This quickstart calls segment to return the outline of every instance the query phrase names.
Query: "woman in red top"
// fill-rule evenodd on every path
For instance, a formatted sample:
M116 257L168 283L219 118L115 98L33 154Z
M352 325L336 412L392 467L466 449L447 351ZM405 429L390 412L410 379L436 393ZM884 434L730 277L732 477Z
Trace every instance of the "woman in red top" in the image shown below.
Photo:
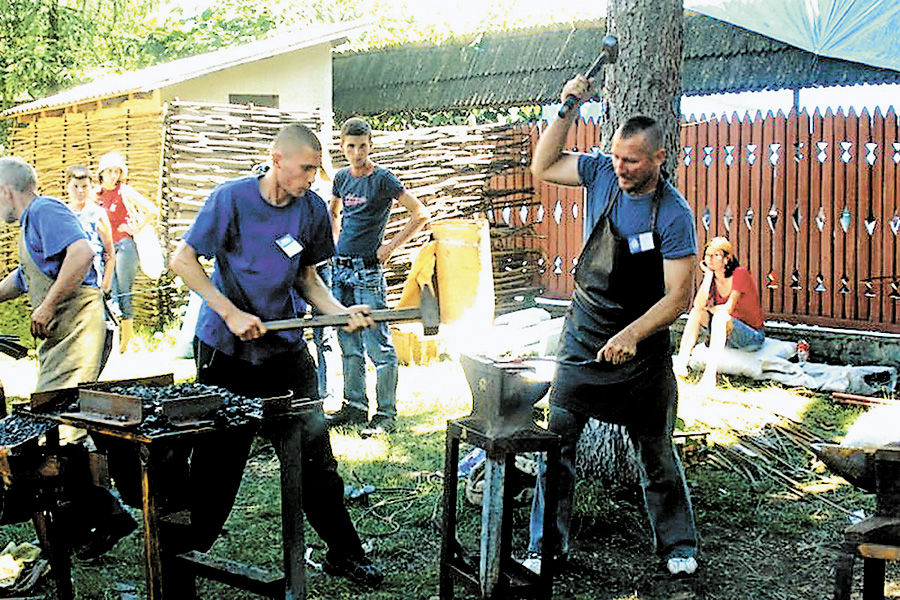
M673 359L675 374L683 377L687 375L687 365L702 326L710 330L708 358L705 371L698 384L702 387L715 387L715 378L720 355L725 346L751 351L759 349L764 342L763 314L756 286L748 270L740 266L730 242L725 237L716 237L708 242L701 268L704 272L704 278L696 294L681 340L679 352Z
M112 236L115 249L115 273L112 293L116 298L122 314L120 324L120 352L125 352L133 336L133 322L132 289L139 265L137 249L133 238L134 234L147 224L152 217L159 215L159 209L136 190L124 182L127 176L127 169L124 158L119 153L108 153L101 157L98 169L101 185L96 191L96 203L106 210L112 230Z

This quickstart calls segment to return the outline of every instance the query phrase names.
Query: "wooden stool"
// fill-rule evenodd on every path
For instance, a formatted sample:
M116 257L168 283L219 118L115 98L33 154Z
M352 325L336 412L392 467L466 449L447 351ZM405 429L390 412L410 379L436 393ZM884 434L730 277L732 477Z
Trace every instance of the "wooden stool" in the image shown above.
M849 600L852 585L854 560L858 556L863 558L863 600L884 600L885 562L889 560L900 560L900 519L876 515L850 526L845 530L841 553L836 562L836 572L834 600Z
M557 478L560 456L560 440L556 435L534 427L501 437L488 436L482 423L466 418L448 421L446 439L442 540L440 574L440 600L453 600L454 579L484 599L494 599L514 595L518 598L551 599L554 570L554 550L557 546L556 510L557 506ZM543 546L545 550L539 576L511 557L512 495L504 488L505 475L515 468L515 454L534 451L547 453L547 485L545 489L545 501ZM482 527L480 560L477 568L466 560L462 546L456 537L457 511L457 469L461 439L485 450L487 460L485 486L482 504Z

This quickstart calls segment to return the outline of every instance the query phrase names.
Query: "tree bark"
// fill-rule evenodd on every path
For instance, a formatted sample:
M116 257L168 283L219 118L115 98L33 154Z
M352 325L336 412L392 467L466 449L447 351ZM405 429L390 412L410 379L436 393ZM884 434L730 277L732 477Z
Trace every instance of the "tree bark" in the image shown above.
M607 20L608 34L617 36L619 44L618 62L604 70L604 117L601 129L603 149L608 149L615 129L628 118L638 115L650 116L660 123L664 132L667 155L666 170L674 176L679 154L680 101L682 89L683 37L683 0L609 0Z
M619 51L617 62L605 68L603 79L604 117L601 127L601 149L609 150L613 134L619 125L632 116L645 115L656 119L662 126L667 157L665 170L674 177L680 154L680 102L682 86L683 40L683 0L608 0L607 33L618 37ZM606 484L636 485L640 479L636 456L626 432L620 427L592 420L582 434L578 448L577 470L580 474L594 477Z

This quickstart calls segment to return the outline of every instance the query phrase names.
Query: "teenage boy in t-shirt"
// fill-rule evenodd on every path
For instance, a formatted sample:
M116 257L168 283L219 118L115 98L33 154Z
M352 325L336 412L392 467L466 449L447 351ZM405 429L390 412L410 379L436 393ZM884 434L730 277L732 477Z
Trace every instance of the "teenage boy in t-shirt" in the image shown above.
M332 222L337 246L333 274L333 293L341 303L370 305L373 309L386 308L386 284L383 266L394 251L413 237L429 220L423 204L408 191L393 173L373 162L369 157L371 149L371 128L365 120L351 117L341 127L341 149L349 164L335 175L331 203ZM329 416L329 424L336 425L367 423L368 411L365 354L369 356L376 368L376 413L359 434L363 437L388 433L395 430L398 361L387 324L383 323L354 336L338 331L343 363L344 398L342 408ZM386 242L383 235L395 200L410 214L409 220L400 232Z

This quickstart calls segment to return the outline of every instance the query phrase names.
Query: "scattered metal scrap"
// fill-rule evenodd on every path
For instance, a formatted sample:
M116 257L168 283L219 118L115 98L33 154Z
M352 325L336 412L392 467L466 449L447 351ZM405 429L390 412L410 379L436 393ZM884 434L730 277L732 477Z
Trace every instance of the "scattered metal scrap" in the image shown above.
M794 496L799 499L809 494L808 487L815 482L825 483L829 476L818 473L811 468L791 463L787 458L792 447L814 457L813 444L823 443L825 440L801 424L783 417L781 423L765 425L760 431L749 434L734 429L738 442L732 445L714 444L709 458L710 462L738 474L754 484L758 483L763 475L771 477ZM851 515L853 511L818 495L816 500L846 514Z

